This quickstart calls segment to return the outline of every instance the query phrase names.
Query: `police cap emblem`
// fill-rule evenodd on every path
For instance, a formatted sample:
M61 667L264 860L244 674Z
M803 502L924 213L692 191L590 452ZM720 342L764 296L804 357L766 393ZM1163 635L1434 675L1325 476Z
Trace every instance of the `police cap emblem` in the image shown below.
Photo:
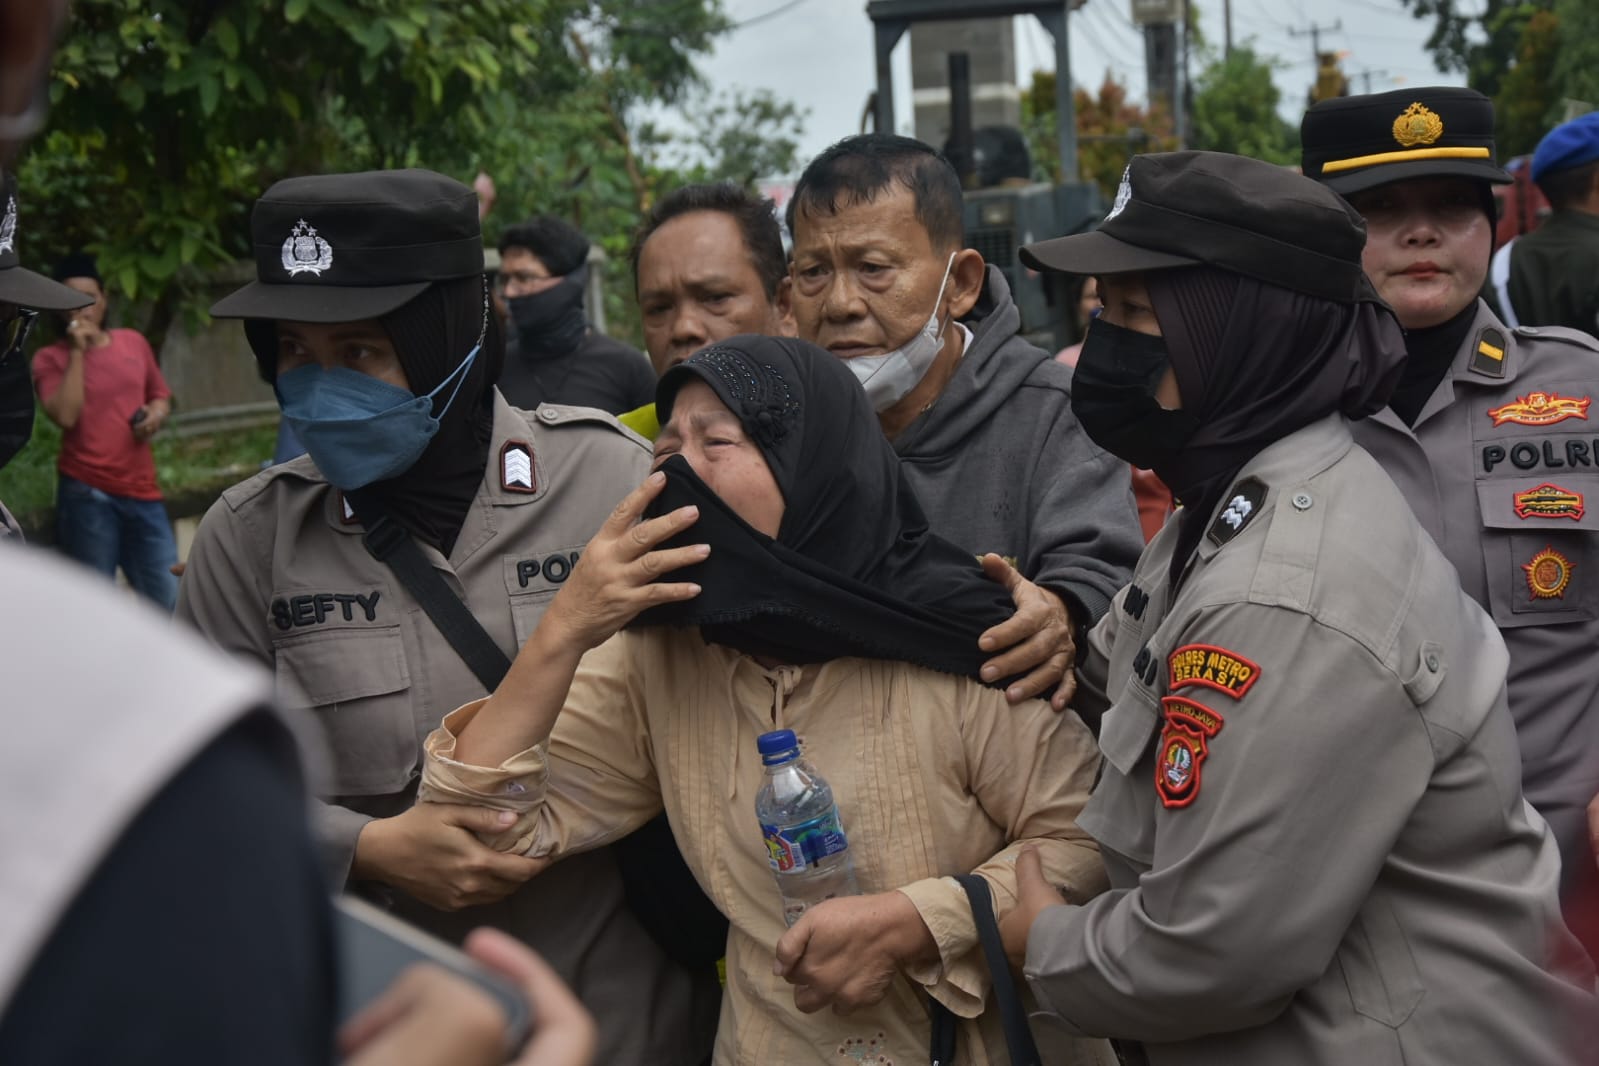
M302 217L282 244L282 265L291 277L303 272L310 272L318 276L331 267L333 259L333 251L329 243L311 226Z
M8 197L3 216L0 216L0 254L14 250L15 235L17 227L17 200L13 197Z
M1407 148L1419 145L1431 145L1444 134L1444 126L1440 116L1419 102L1413 102L1394 120L1393 135L1396 142Z

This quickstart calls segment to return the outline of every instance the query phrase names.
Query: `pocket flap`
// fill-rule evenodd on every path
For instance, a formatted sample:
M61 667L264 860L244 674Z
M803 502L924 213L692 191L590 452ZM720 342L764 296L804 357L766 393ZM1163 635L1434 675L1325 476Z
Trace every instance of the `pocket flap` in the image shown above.
M402 691L411 686L400 625L369 628L331 630L306 634L279 642L274 649L276 678L280 691L301 694L307 706L318 707Z
M1136 677L1124 688L1121 697L1104 715L1101 726L1100 747L1107 761L1124 775L1131 776L1137 764L1149 748L1159 720L1153 695Z

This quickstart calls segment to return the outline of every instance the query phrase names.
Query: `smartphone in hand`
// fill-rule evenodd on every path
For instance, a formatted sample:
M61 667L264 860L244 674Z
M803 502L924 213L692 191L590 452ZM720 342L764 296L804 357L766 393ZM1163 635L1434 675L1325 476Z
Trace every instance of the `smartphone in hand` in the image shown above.
M522 1048L530 1036L533 1019L530 1005L522 989L482 965L449 943L425 933L365 901L343 895L335 901L335 923L339 962L337 1019L340 1027L382 995L403 971L415 963L435 963L479 988L498 1004L507 1016L506 1056L508 1060Z

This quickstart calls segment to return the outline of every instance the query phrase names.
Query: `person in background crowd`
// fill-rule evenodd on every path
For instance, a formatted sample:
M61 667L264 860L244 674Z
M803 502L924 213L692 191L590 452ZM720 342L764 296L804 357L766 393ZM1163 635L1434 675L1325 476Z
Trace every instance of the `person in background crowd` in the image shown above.
M0 637L8 651L6 725L27 754L0 781L0 943L0 1061L44 1066L100 1062L139 1066L215 1063L319 1066L332 1061L332 946L327 899L304 817L305 802L288 721L266 709L266 682L153 619L147 610L49 557L26 552L10 534L0 538L0 583L7 591ZM482 994L451 975L422 969L407 976L344 1039L348 1066L465 1066L468 1042L494 1049L483 1065L503 1059L504 1030ZM0 371L18 364L22 373L0 373L0 467L26 442L34 405L20 348L34 309L70 310L88 299L20 267L15 260L19 223L13 178L0 172ZM49 52L67 4L0 0L0 169L7 166L16 143L42 121ZM593 1023L528 950L486 930L467 943L468 951L525 988L538 1029L516 1066L587 1066ZM182 678L182 685L128 686L130 676ZM137 982L106 959L140 959ZM84 618L93 618L96 640L83 641ZM76 773L61 770L63 752Z
M926 1062L929 1052L928 993L961 1019L961 1062L1001 1061L1004 1044L997 1012L983 1012L989 979L966 894L947 875L975 872L992 885L997 911L1008 910L1018 841L1038 840L1053 879L1084 900L1101 888L1101 860L1072 822L1097 768L1091 736L1075 713L1057 714L1037 699L1009 708L998 688L979 683L977 635L1012 609L1004 590L984 578L971 554L932 533L856 379L830 354L798 340L742 335L711 345L664 375L656 397L666 423L656 443L657 472L623 502L593 541L494 695L456 710L428 740L423 801L479 804L518 816L490 839L498 848L553 859L602 844L666 809L692 869L728 917L727 981L716 1063L834 1064L870 1052L866 1061ZM775 729L794 729L836 795L862 895L835 897L809 906L790 929L752 806L763 779L756 737ZM1076 1066L1114 1061L1101 1041L1076 1041L1057 1064Z
M1510 180L1493 159L1493 104L1469 88L1421 88L1328 101L1309 110L1302 123L1303 171L1346 198L1366 220L1365 271L1404 329L1407 357L1388 409L1356 425L1356 440L1376 457L1456 570L1465 592L1491 614L1509 648L1508 701L1518 729L1524 790L1554 832L1563 861L1563 897L1571 927L1599 959L1599 875L1586 830L1586 808L1599 792L1599 676L1591 657L1599 638L1599 511L1586 503L1599 489L1599 450L1588 427L1590 402L1599 394L1599 343L1588 335L1557 328L1508 329L1479 297L1492 249L1493 183Z
M842 358L863 384L937 534L983 557L985 572L1011 590L1018 609L1014 618L983 637L983 648L997 655L984 667L985 680L1022 674L1007 691L1013 701L1051 692L1057 710L1069 700L1074 640L1103 615L1113 594L1126 582L1141 542L1126 467L1089 441L1069 408L1071 372L1017 335L1020 319L1002 274L964 244L962 192L954 167L927 145L907 138L875 133L841 140L806 166L786 211L793 240L793 307L799 335Z
M498 243L501 259L497 283L509 311L510 331L498 387L512 406L532 411L544 403L593 407L615 415L632 410L653 398L654 374L640 352L590 329L583 305L588 273L589 242L582 232L560 219L542 216L505 228Z
M14 174L0 169L0 466L4 466L29 443L34 425L35 409L24 345L40 311L72 311L94 302L90 296L57 283L21 266L18 249L21 213ZM0 500L0 538L21 538L21 531L15 519Z
M657 376L706 345L741 333L794 336L787 262L774 204L730 182L685 185L658 200L634 237L630 257L648 356ZM652 441L660 429L652 403L621 417L622 422Z
M1510 241L1494 255L1490 269L1490 293L1501 318L1511 326L1561 326L1599 335L1599 112L1592 112L1555 128L1536 146L1531 165L1531 176L1550 203L1554 213L1536 230Z
M1100 312L1103 306L1098 294L1097 280L1092 277L1080 278L1077 298L1074 302L1076 331L1079 338L1084 337L1091 322ZM1057 352L1056 360L1070 367L1075 367L1082 345L1082 339Z
M1024 248L1029 267L1098 274L1106 308L1090 329L1074 383L1073 404L1094 439L1169 483L1184 506L1151 545L1081 657L1080 705L1102 707L1103 772L1078 823L1101 843L1113 890L1083 905L1066 905L1028 853L1018 860L1020 902L1001 932L1043 1007L1074 1032L1140 1041L1151 1066L1350 1066L1479 1063L1564 1066L1597 1035L1594 970L1560 921L1558 852L1548 826L1523 796L1515 770L1517 740L1506 699L1504 643L1373 458L1355 445L1350 423L1381 410L1407 358L1399 326L1362 271L1362 219L1332 192L1282 168L1236 155L1184 152L1133 157L1102 227Z
M93 257L81 254L70 256L56 267L57 280L90 298L90 304L60 314L66 338L40 349L33 358L32 375L43 411L64 431L59 455L56 529L57 545L69 556L110 578L120 566L132 587L169 611L175 606L178 582L171 569L177 562L176 543L158 484L150 442L170 413L171 395L147 339L131 328L105 329L106 295Z
M628 913L613 856L604 850L562 864L527 885L536 864L480 846L471 831L492 829L493 819L477 808L414 804L422 740L445 711L492 688L479 668L483 643L503 670L614 505L648 470L648 450L601 411L544 404L536 415L512 408L494 386L504 349L489 301L475 197L468 187L431 171L407 170L294 178L277 183L258 201L250 219L258 279L214 306L216 317L240 317L256 360L309 454L268 470L224 493L199 525L180 592L178 614L220 646L274 669L286 701L309 709L328 731L334 772L317 810L319 833L340 882L390 902L398 915L452 941L480 924L505 929L540 950L598 1018L649 1018L649 1025L607 1025L601 1032L600 1062L698 1066L714 1038L716 980L697 982L671 963ZM478 652L471 666L422 604L431 575L434 591L465 607Z

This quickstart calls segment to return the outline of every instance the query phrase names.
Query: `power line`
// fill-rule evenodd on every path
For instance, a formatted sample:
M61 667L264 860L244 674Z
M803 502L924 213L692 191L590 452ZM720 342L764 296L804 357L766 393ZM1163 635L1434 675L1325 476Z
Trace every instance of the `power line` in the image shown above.
M788 2L766 12L751 17L735 23L731 26L729 30L739 30L777 17L803 4L807 0L788 0Z

